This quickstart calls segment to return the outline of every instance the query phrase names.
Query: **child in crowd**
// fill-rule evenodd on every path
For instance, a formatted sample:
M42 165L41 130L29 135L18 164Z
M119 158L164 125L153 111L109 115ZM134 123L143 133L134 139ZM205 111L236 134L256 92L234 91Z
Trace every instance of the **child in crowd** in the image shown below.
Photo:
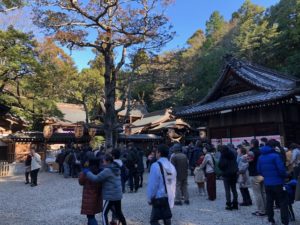
M197 183L198 187L199 194L202 196L204 196L206 195L205 186L205 175L204 170L200 168L200 166L202 163L204 159L204 155L202 154L198 160L197 160L195 169L194 170L194 175L195 183Z
M98 225L97 221L95 217L95 214L102 212L102 208L103 202L102 198L101 183L95 183L87 179L87 177L83 174L85 173L80 173L79 176L79 184L84 186L83 187L82 202L81 210L81 214L86 215L87 215L88 221L88 225ZM90 159L88 162L88 166L90 171L94 174L98 174L99 172L99 160L95 159Z
M238 165L239 173L238 182L240 187L240 191L243 199L243 202L239 205L242 206L248 206L252 205L252 202L248 188L250 187L250 179L248 169L249 165L248 160L247 149L242 146L239 146L238 151Z
M105 201L103 209L102 218L102 225L108 225L108 212L113 209L117 218L119 219L119 224L126 225L126 220L123 214L121 205L122 195L121 176L120 178L121 171L120 167L118 163L114 161L113 157L107 153L104 158L103 162L104 168L100 173L96 174L92 173L89 169L84 169L83 171L86 175L88 179L94 182L102 184L102 188L103 198Z

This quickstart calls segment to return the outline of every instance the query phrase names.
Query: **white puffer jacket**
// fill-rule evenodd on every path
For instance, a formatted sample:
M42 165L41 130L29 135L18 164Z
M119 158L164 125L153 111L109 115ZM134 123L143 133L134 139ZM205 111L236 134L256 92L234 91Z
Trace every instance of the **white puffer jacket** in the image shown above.
M41 167L41 162L42 164L41 160L41 156L37 153L34 153L34 156L32 156L31 167L31 171L38 169L42 168Z

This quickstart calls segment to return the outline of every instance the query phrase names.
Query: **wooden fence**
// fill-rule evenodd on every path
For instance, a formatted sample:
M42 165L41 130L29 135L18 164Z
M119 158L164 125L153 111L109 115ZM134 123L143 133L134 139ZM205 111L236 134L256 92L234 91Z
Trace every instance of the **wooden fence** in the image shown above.
M3 177L8 175L9 171L9 163L6 161L0 161L0 177Z

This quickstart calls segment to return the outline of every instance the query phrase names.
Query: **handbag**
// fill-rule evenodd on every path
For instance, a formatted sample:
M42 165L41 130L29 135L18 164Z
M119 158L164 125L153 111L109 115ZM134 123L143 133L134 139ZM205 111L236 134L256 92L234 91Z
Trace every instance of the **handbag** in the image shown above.
M153 208L152 216L152 220L162 220L171 219L172 217L171 209L170 208L169 204L168 197L162 197L160 198L155 198L151 201ZM162 176L165 190L166 194L168 195L165 179L162 163L158 162Z

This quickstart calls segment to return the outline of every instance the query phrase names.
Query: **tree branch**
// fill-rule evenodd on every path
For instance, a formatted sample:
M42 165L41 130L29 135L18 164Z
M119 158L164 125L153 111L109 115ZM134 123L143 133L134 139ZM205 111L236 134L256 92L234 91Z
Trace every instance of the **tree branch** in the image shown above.
M103 52L103 50L102 46L95 44L87 42L77 42L70 40L66 40L69 42L73 45L75 45L81 47L89 47L94 48L101 52Z
M98 26L96 23L92 24L90 24L82 22L69 22L65 23L53 25L50 26L54 27L58 27L61 28L59 27L74 26L80 26L89 27Z
M99 22L99 21L98 17L95 17L90 15L79 7L76 0L76 3L75 0L69 0L71 5L78 13L82 15L88 19L92 20L92 21L97 23L103 30L108 31L108 27L105 25Z
M127 44L123 46L122 54L121 59L117 65L116 70L116 72L120 72L119 71L124 64L125 63L126 53L127 47L131 46L129 45L131 44Z
M0 9L0 13L7 13L14 10L18 9L20 7L11 7L13 8L4 9Z

